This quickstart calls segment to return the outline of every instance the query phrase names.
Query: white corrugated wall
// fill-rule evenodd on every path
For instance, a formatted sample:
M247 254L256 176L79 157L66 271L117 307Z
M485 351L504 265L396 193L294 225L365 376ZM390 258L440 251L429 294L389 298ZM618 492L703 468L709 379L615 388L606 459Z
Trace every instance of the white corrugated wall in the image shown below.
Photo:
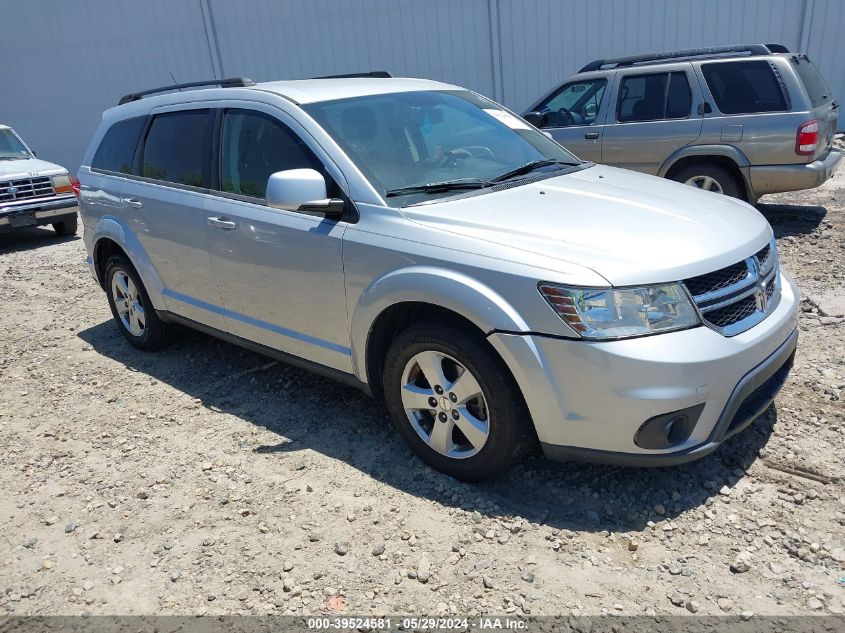
M845 32L845 3L841 0L243 0L74 0L0 0L0 121L16 128L42 157L76 169L103 109L113 106L123 93L166 84L214 77L244 75L260 81L377 69L399 75L427 77L467 86L519 110L591 59L650 51L751 42L782 43L815 59L839 100L845 99L845 67L840 34Z

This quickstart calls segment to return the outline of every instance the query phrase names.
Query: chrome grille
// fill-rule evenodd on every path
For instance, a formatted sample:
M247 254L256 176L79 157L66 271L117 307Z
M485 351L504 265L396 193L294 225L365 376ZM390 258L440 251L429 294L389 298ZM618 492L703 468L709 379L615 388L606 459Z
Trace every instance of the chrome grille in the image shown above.
M51 177L31 177L0 181L0 203L7 202L54 196L54 191Z
M713 272L684 280L685 285L690 293L706 324L726 336L733 336L753 327L773 311L780 299L780 291L776 249L773 241L749 258Z

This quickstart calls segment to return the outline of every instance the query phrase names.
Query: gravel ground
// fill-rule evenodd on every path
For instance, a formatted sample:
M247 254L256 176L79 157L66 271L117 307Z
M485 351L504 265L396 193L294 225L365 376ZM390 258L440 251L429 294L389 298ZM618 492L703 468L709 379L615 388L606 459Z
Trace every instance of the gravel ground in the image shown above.
M80 237L59 240L45 228L0 237L0 497L0 613L27 614L514 614L843 614L845 607L845 360L845 177L842 172L816 191L767 197L759 207L775 228L784 266L795 276L802 290L801 337L795 370L772 410L706 460L681 467L651 470L550 463L535 454L502 480L480 485L462 484L432 471L413 458L388 427L384 411L356 391L202 335L187 333L163 353L147 354L132 349L114 328L105 298L88 275Z

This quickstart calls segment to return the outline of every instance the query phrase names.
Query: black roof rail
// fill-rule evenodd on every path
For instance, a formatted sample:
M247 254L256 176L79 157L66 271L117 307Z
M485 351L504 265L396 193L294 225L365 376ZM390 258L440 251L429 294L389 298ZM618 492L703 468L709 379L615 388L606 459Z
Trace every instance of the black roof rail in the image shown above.
M740 45L681 50L677 51L641 54L624 57L594 60L580 69L579 73L599 70L606 66L621 67L642 63L657 62L681 58L714 57L728 54L745 53L752 55L770 55L773 51L766 45L758 44ZM786 48L779 45L773 45L777 47Z
M118 105L140 100L144 96L186 88L191 88L209 86L217 86L225 88L232 87L245 87L254 86L255 82L249 78L241 77L234 77L230 78L209 80L167 85L162 87L128 94L120 98Z
M392 75L386 71L369 71L369 72L342 74L313 77L311 79L331 79L354 78L392 78Z
M773 53L790 53L789 49L784 45L775 43L771 43L764 45Z

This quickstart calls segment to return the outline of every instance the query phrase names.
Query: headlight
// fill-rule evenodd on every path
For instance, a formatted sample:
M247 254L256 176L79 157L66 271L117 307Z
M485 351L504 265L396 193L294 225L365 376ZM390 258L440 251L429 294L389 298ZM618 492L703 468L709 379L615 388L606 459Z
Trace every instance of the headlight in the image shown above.
M697 314L683 288L678 284L672 284L634 288L612 289L568 288L540 282L538 288L543 296L560 317L584 338L598 340L628 338L689 328L701 324Z
M68 173L60 175L52 176L53 188L56 193L72 193L73 191L71 178Z

